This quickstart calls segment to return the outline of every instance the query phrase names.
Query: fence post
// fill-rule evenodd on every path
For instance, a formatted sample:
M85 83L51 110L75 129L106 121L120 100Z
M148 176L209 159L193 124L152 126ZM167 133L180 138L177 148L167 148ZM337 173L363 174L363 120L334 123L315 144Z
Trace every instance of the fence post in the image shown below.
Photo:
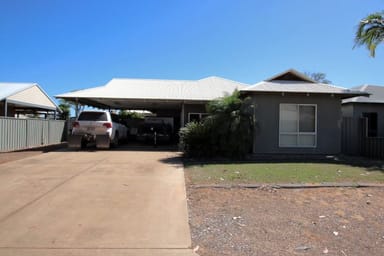
M51 142L50 136L50 132L51 120L48 120L48 135L47 133L48 137L48 144L52 143Z
M367 133L367 118L360 118L359 121L359 152L360 150L359 154L365 156L366 156L367 152L367 141L366 137Z
M28 130L28 121L26 118L25 121L26 130L25 133L26 131L25 143L25 147L28 148L29 147L28 143L29 139L28 135L29 137Z

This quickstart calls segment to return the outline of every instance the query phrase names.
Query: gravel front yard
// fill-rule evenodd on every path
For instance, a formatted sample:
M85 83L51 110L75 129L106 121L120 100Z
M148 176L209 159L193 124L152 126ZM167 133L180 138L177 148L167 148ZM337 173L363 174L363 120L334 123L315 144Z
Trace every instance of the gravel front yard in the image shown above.
M336 188L306 189L274 189L266 187L259 189L230 189L194 188L187 186L191 230L192 234L193 246L201 256L226 255L321 255L384 255L384 188Z

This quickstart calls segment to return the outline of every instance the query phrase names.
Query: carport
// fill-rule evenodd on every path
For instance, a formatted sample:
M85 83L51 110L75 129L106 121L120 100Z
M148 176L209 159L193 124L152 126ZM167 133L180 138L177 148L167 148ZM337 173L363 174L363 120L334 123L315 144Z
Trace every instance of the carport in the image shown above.
M59 99L63 99L74 103L103 109L116 110L146 110L156 114L157 116L174 118L174 128L177 129L183 126L191 120L199 119L206 112L205 106L209 101L231 93L235 90L239 90L249 85L218 77L213 76L198 80L169 80L147 79L113 79L105 85L76 91L54 96Z

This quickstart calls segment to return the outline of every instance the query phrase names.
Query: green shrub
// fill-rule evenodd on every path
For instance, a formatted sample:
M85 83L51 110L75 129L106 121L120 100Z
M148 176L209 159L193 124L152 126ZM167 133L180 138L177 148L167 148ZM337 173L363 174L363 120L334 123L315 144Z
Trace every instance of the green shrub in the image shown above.
M180 137L180 145L182 150L189 156L199 157L210 156L211 154L209 143L207 143L209 139L210 130L208 126L202 122L189 122L185 127L181 128L179 133Z
M252 146L253 130L253 107L249 98L241 99L238 91L235 91L232 95L221 98L210 102L207 107L208 117L198 123L188 123L185 127L180 130L180 146L186 155L192 157L214 157L218 156L222 157L241 158L250 152Z

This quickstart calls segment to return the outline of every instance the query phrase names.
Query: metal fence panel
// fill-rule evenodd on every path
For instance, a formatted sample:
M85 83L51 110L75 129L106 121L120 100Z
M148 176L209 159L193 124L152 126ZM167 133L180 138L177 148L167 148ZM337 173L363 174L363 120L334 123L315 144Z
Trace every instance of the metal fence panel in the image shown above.
M54 144L59 143L65 139L66 127L66 122L54 120L50 120L49 125L49 138L48 143L50 144Z
M378 137L366 137L364 140L364 146L363 155L368 157L384 159L384 138Z
M45 145L60 143L63 137L65 121L57 120L24 119L9 118L5 117L0 117L0 151L11 151L30 148Z
M5 118L0 120L0 150L2 151L6 151L15 150L26 147L26 124L25 120L18 120L9 118Z
M43 145L42 136L43 136L42 131L42 120L30 119L28 119L26 120L27 124L27 147L30 147Z
M360 119L358 118L348 117L344 117L342 120L342 134L341 148L343 153L349 155L359 155L361 152L361 143L360 136L361 138L360 125Z

